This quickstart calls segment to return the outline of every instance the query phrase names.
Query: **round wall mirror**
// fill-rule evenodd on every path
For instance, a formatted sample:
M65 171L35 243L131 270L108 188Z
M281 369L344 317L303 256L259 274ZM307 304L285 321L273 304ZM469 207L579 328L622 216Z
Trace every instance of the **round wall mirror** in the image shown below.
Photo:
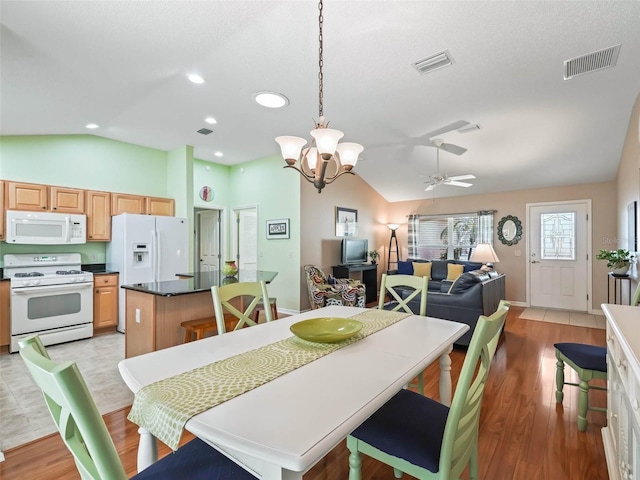
M500 220L497 229L498 238L503 244L511 246L517 244L521 238L522 234L522 226L520 220L516 217L511 215L507 215Z

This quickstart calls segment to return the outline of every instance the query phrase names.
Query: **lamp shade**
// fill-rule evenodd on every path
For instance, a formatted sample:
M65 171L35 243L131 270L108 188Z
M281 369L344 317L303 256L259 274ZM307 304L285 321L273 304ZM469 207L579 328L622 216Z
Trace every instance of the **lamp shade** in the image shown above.
M279 136L274 140L279 144L281 148L281 152L284 159L290 159L297 160L299 157L303 146L307 143L305 139L299 137L291 136Z
M359 154L363 151L364 147L360 144L349 142L337 144L337 152L339 156L340 162L343 166L349 166L354 167L357 162Z
M321 155L326 154L333 155L336 150L338 142L344 135L344 133L338 130L325 128L318 128L312 130L310 133L315 140L318 151Z
M318 153L316 147L312 147L307 150L305 157L307 162L307 164L310 170L315 171L317 163L317 159Z
M387 225L390 230L396 230L398 229L400 225L399 224L395 224L389 223L391 224L387 224Z
M473 262L480 262L484 264L499 262L499 259L493 248L491 244L478 244L473 251L469 260Z

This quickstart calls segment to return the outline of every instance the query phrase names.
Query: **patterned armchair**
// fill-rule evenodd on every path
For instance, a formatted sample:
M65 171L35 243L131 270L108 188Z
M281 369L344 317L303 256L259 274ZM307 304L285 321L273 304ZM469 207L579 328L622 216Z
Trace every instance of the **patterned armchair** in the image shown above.
M334 305L365 307L365 287L360 281L348 279L333 279L333 283L329 283L324 273L319 268L312 265L303 266L307 276L307 283L310 302L312 309L317 309L325 306Z

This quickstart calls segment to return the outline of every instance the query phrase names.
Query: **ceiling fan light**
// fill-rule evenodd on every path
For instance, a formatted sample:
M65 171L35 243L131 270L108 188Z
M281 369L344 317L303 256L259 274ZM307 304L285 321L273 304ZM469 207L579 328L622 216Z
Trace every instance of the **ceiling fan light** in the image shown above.
M282 155L286 162L290 165L295 164L296 161L300 156L303 146L307 143L305 139L299 137L291 136L278 136L275 140L280 146Z
M336 150L339 156L340 163L346 168L348 167L353 168L356 164L360 153L363 151L364 147L360 144L348 142L338 144Z
M317 128L310 131L311 136L315 139L318 150L321 155L333 155L335 152L339 141L344 135L344 133L338 130L325 128Z

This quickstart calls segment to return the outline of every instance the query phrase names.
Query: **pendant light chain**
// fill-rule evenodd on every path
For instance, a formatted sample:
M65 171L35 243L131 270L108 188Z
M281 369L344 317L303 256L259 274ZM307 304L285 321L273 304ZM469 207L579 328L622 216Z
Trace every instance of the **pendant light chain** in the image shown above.
M324 123L322 119L323 115L323 2L324 1L320 0L318 5L319 13L319 71L318 75L319 85L319 122Z

